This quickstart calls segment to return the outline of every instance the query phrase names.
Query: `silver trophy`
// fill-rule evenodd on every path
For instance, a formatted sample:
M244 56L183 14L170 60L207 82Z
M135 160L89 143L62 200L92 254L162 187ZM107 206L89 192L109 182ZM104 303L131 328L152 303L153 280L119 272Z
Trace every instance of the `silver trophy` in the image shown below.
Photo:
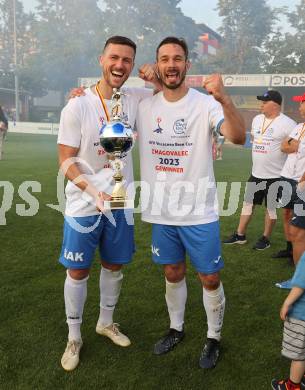
M110 121L100 129L100 144L108 155L111 166L114 171L113 180L114 178L115 184L111 196L111 200L107 201L104 201L105 210L128 208L134 208L134 203L133 199L127 199L126 190L123 184L123 176L121 171L124 165L123 159L132 148L134 143L134 134L130 124L123 120L122 100L121 98L123 94L118 89L114 89L111 101L111 106Z

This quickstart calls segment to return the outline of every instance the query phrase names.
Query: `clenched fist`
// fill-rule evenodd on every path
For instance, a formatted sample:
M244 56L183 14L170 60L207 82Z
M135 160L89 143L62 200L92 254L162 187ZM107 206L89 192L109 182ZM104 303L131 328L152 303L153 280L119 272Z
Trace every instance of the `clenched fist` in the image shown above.
M219 74L211 74L203 79L203 88L205 88L209 94L213 95L213 97L219 102L223 104L228 97L228 96L225 92L225 91L221 75Z
M162 86L158 77L156 69L156 64L144 64L138 69L139 73L139 77L145 81L147 81L153 84L155 89L155 90L160 91L162 88Z

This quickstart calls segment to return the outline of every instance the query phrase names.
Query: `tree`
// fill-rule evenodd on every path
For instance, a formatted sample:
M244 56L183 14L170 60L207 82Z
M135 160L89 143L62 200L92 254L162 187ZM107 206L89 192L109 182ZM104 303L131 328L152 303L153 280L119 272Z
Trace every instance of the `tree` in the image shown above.
M268 6L265 0L219 0L217 8L219 13L219 16L223 18L221 26L219 30L224 39L223 44L217 55L208 62L208 66L218 71L229 73L254 73L260 71L260 65L264 54L261 49L269 35L272 31L273 25L277 19L277 13Z
M136 61L138 65L144 63L151 62L155 60L156 47L164 37L171 35L185 38L191 50L200 33L194 21L190 18L185 16L178 6L181 0L139 0L135 3L128 0L104 0L105 6L105 22L107 26L107 35L123 35L127 36L136 42L138 48Z
M78 77L90 75L99 75L100 71L98 65L98 56L104 43L105 31L103 21L102 12L97 4L97 0L39 0L37 8L37 19L34 29L37 40L38 49L33 60L32 65L40 68L47 81L48 88L51 89L65 91L76 85Z
M22 3L18 0L15 1L16 9L15 8L16 33L17 65L16 62L14 46L14 8L12 0L0 0L0 83L2 87L10 88L14 88L14 75L17 71L19 76L20 87L28 91L41 90L41 79L39 79L39 73L31 73L30 60L32 54L35 49L35 40L32 34L32 27L35 19L33 13L25 14Z
M304 73L305 51L305 0L300 0L300 4L296 6L295 11L289 12L286 10L286 15L292 28L291 31L284 33L279 28L265 45L266 56L265 67L266 71L270 72L287 73L296 72Z

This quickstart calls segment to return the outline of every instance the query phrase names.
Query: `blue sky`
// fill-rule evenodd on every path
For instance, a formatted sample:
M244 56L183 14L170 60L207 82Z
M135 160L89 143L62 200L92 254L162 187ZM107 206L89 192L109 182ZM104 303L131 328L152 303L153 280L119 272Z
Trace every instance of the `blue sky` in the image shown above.
M180 6L184 14L193 18L196 22L200 23L204 23L213 29L217 29L220 25L221 21L217 14L215 10L217 4L217 0L181 0ZM271 7L287 6L292 10L296 5L300 3L300 0L267 0ZM36 2L35 0L21 0L26 10L34 9Z

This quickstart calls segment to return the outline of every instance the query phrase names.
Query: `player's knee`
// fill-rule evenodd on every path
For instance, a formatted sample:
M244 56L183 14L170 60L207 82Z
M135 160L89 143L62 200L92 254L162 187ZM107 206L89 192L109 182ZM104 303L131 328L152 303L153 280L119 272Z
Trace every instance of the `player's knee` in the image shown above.
M205 288L208 290L215 290L219 287L220 283L220 276L218 273L210 274L209 275L205 274L199 273L199 277L204 288Z
M103 260L101 260L101 265L105 268L109 270L114 272L119 271L122 267L124 265L120 264L111 264Z
M305 230L301 228L293 227L295 226L290 226L290 232L292 237L292 241L294 244L298 244L300 243L305 245Z
M243 215L251 215L253 211L253 204L244 202L243 205L241 213Z
M185 270L186 272L185 263L184 262L177 264L165 265L164 270L165 276L168 281L172 283L176 283L182 280L185 276Z
M267 212L268 214L270 219L272 220L276 220L277 218L277 216L276 209L270 209L272 208L268 209L267 208Z
M85 278L89 275L89 269L69 269L68 272L71 278L77 280L81 280Z

